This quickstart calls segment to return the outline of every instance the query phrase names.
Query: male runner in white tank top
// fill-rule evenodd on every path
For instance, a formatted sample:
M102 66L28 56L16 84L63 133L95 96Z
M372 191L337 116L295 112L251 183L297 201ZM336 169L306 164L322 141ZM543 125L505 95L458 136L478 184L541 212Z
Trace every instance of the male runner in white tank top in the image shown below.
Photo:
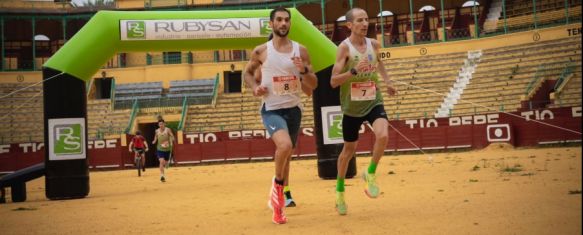
M289 158L284 169L284 191L285 207L294 207L297 205L296 204L292 196L290 187L289 186L289 163L290 159ZM260 66L255 70L254 77L257 84L261 84L262 77L261 66ZM313 90L305 86L301 86L303 91L307 96L311 96L313 94ZM269 41L273 39L273 33L270 33L268 37L268 41Z
M365 193L372 198L376 198L379 194L379 189L376 183L375 173L377 165L384 152L388 139L388 119L384 109L383 100L379 87L380 83L379 76L386 82L388 95L393 95L397 92L389 78L383 64L378 58L380 43L373 39L366 38L369 23L367 14L363 9L353 8L346 13L346 25L351 31L351 35L338 46L336 60L332 71L331 84L333 88L340 87L340 101L343 114L342 127L344 145L337 164L338 171L336 193L336 209L340 215L345 215L347 211L344 195L344 180L350 159L354 156L358 141L358 132L361 125L364 121L368 121L372 126L375 136L375 140L370 165L363 175L365 182Z
M262 98L261 113L264 125L276 145L275 158L275 176L272 183L269 205L273 210L272 221L277 224L283 224L288 222L283 210L285 206L283 190L286 177L289 173L289 162L294 149L301 121L301 104L300 91L305 90L314 90L317 85L317 79L311 68L309 56L306 48L288 39L291 15L286 8L276 8L270 12L270 25L273 31L273 39L255 48L252 53L251 58L245 69L244 77L245 81L252 90L254 95ZM254 76L255 70L261 66L261 83L257 82Z

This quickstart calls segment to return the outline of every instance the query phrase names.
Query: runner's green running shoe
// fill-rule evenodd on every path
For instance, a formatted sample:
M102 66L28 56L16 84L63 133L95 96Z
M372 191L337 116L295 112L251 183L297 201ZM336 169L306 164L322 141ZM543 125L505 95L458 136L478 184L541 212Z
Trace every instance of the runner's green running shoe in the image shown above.
M336 192L336 209L339 215L346 215L347 213L347 206L344 199L344 192Z
M365 182L365 194L371 198L377 198L379 194L379 190L380 191L376 183L376 175L374 174L370 174L365 171L363 174L363 179Z

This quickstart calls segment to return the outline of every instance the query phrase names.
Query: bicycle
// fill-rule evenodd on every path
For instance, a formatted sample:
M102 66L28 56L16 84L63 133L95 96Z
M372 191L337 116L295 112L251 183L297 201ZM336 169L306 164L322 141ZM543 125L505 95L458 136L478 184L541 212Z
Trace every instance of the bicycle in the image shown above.
M142 157L146 157L144 156L145 152L149 149L138 149L134 148L135 155L134 158L134 163L138 172L138 176L141 177L141 172L144 171L145 171L145 166L142 165Z

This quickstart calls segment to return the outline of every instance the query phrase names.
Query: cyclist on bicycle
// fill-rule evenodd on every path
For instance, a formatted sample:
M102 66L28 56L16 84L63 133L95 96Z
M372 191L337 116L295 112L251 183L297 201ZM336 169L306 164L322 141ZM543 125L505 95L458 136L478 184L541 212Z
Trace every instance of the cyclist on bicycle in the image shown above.
M134 159L135 160L137 160L139 156L140 158L141 156L141 161L142 171L145 171L145 152L148 151L148 145L146 139L142 136L140 131L138 130L137 130L129 145L129 151L131 152L135 152Z

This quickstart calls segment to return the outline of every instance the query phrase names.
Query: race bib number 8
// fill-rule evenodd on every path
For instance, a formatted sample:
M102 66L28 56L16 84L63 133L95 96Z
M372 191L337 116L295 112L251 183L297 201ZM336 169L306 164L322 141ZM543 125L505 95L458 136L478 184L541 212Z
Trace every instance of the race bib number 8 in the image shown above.
M295 76L280 76L276 77L273 77L273 93L276 95L282 95L293 94L298 93L301 84L299 78Z
M372 81L368 81L366 82L355 82L351 83L351 100L354 101L367 101L374 100L376 97L376 86L374 82Z

